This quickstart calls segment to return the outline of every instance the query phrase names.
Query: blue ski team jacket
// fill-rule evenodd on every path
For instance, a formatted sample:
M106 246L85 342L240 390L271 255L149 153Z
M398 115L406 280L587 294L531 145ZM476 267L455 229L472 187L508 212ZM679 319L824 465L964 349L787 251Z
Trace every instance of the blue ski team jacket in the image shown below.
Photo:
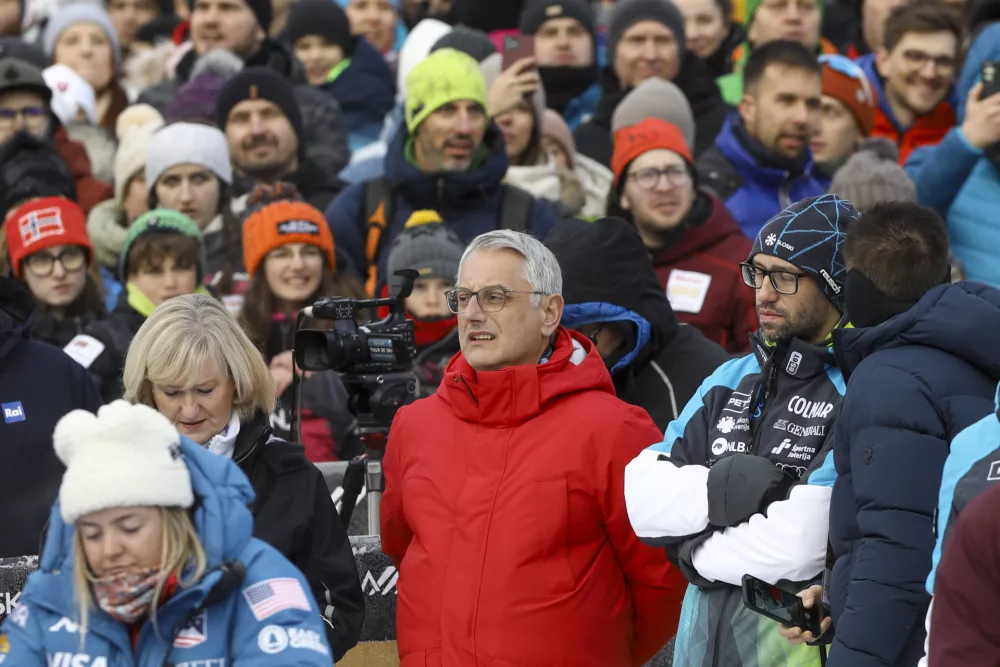
M29 577L18 606L3 625L0 637L0 665L23 667L214 667L328 667L333 661L318 608L301 573L275 549L252 537L253 518L248 508L254 496L249 480L232 461L211 453L186 438L181 438L181 452L190 472L196 499L194 522L208 559L206 574L190 588L180 589L160 607L157 616L158 631L148 619L141 629L134 652L127 627L92 604L86 637L81 636L73 587L75 526L63 523L57 501L51 512L50 526L40 568ZM308 610L283 603L299 587ZM208 599L222 596L220 602Z

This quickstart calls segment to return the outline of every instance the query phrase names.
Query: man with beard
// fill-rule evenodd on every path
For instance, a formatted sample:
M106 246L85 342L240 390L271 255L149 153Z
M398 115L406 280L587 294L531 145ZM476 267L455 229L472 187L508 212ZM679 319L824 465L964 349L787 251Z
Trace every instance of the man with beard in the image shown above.
M663 547L690 581L675 647L674 664L728 667L787 665L819 666L820 654L816 647L783 645L778 638L779 624L747 609L739 601L742 578L747 573L768 582L811 580L822 572L827 554L828 514L836 474L829 448L830 434L845 386L831 347L832 334L842 319L845 272L842 248L848 226L860 216L850 203L829 194L795 203L764 225L742 269L747 286L754 289L761 330L752 335L753 354L726 363L704 382L678 418L667 428L663 442L646 449L625 468L625 498L629 517L638 537L648 544Z
M811 149L818 168L827 178L832 178L837 171L857 150L862 140L871 135L877 99L872 86L859 66L843 56L832 54L819 57L822 68L822 98L820 132L811 140Z
M609 208L609 215L621 215L634 225L651 257L659 281L678 320L694 327L732 353L747 353L750 349L748 335L757 325L753 294L744 288L738 263L748 254L751 244L722 203L709 192L699 187L688 144L679 128L656 118L648 118L638 124L620 129L615 135L615 150L612 161L617 198Z
M303 157L306 167L299 174L310 183L295 182L300 192L321 187L335 191L341 186L336 176L350 160L346 130L337 101L330 95L308 85L305 69L292 53L289 47L268 37L273 12L270 0L191 0L190 39L193 48L177 63L174 77L142 92L138 100L149 104L165 115L168 107L179 87L190 80L195 64L201 56L215 49L225 49L239 56L247 67L267 67L292 84L301 110L303 134Z
M730 116L713 146L697 160L697 169L703 181L718 195L748 237L755 238L762 225L793 201L822 194L827 189L814 165L808 143L820 131L821 79L820 67L814 55L800 43L780 40L755 49L748 60L744 73L746 88L737 113Z
M216 123L226 134L234 167L242 177L234 185L237 195L247 194L257 185L272 185L280 181L295 183L303 197L312 205L322 210L331 200L336 191L308 177L301 165L303 124L302 113L291 84L268 68L256 67L245 70L227 82L216 101Z
M486 84L477 60L455 49L445 48L433 52L412 70L406 81L405 123L393 138L385 158L385 177L351 185L334 200L325 213L339 249L343 250L364 278L370 295L389 279L384 270L392 241L415 210L435 210L464 244L484 232L500 229L524 230L542 239L557 221L549 205L514 187L502 183L509 164L503 136L488 114Z
M537 68L546 96L547 106L561 115L570 129L575 131L580 124L590 119L601 96L601 87L598 80L595 22L591 9L583 0L534 0L522 13L519 30L526 35L533 35Z
M884 46L858 61L876 90L879 99L872 135L889 139L900 147L900 164L904 164L912 151L921 146L937 144L956 123L957 99L953 87L957 69L962 34L960 21L953 9L938 0L918 0L912 4L895 8L886 21Z
M686 48L684 16L670 0L621 0L612 8L607 31L607 53L608 65L600 74L602 93L592 119L576 128L574 137L578 151L605 165L609 165L613 151L611 130L614 111L630 91L646 80L655 77L672 82L683 92L692 110L696 126L694 152L696 156L710 147L731 109L723 101L720 93L704 62Z

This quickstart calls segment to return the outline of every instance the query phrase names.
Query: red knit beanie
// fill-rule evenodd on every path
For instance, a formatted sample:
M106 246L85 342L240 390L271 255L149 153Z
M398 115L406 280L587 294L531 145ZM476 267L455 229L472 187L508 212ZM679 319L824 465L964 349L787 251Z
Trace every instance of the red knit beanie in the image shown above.
M643 154L652 150L665 149L678 154L689 164L693 163L692 155L681 131L677 126L655 118L647 118L640 123L620 129L614 136L614 149L611 162L611 168L615 178L613 183L617 186L625 170L631 162Z
M16 278L22 278L22 264L24 259L37 252L53 246L66 245L80 246L87 250L89 263L93 257L93 248L86 229L86 217L80 206L71 200L63 197L46 197L28 201L13 212L4 225L13 272Z

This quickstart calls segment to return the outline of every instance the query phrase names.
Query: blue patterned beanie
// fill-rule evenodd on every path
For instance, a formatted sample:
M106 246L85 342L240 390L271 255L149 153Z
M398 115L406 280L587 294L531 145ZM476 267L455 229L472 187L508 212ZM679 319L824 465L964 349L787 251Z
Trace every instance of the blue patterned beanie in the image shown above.
M841 313L844 309L844 291L846 276L846 268L842 250L849 224L860 218L860 214L851 203L832 194L828 194L801 200L789 206L766 223L759 233L752 248L748 261L758 254L772 255L789 262L813 275L826 296Z

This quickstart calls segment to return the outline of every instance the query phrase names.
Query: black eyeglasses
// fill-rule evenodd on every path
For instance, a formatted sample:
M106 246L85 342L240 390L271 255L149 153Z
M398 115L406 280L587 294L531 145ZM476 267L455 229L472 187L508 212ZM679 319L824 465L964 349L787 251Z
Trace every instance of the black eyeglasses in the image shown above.
M444 292L451 312L458 314L463 313L474 296L478 302L479 306L484 312L493 313L498 312L503 309L508 300L512 299L512 294L529 294L547 296L546 292L512 290L499 286L488 286L474 292L466 288L457 288Z
M740 266L745 284L755 289L761 289L765 276L769 278L772 286L777 293L785 295L793 295L798 291L799 278L808 276L810 274L779 270L766 270L744 261Z
M29 256L25 261L29 270L37 277L46 277L52 274L56 262L58 261L68 273L80 270L86 262L87 257L85 249L76 246L72 246L61 251L57 256L44 251L37 252Z
M690 174L685 168L669 168L665 169L647 168L630 173L629 177L633 179L640 188L646 190L653 190L661 181L661 177L665 178L668 184L673 187L680 187L690 183Z

